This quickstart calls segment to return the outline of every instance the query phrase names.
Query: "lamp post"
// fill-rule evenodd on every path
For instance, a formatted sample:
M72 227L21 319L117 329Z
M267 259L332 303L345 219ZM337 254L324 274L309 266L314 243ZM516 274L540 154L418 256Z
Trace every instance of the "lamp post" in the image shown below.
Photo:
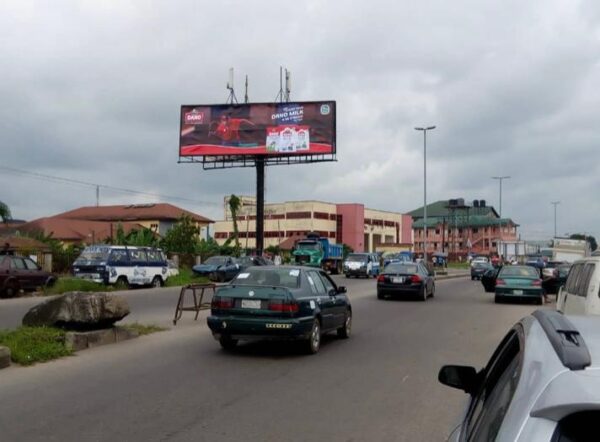
M499 215L501 219L502 217L502 181L505 179L509 179L512 177L508 176L495 176L490 178L494 179L499 180Z
M560 201L554 201L550 203L553 205L554 205L554 238L556 238L557 234L557 205L560 204Z
M430 126L428 127L415 127L415 130L423 132L424 138L424 214L423 218L424 222L424 261L427 265L427 204L426 181L426 135L428 130L432 130L436 128L436 126Z

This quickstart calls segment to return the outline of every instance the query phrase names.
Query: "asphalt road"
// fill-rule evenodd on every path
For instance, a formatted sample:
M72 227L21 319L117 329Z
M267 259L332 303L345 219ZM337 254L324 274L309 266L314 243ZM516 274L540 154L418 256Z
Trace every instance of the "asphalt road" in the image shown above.
M114 345L81 352L72 357L28 368L13 367L0 371L0 438L4 441L162 441L311 441L316 440L351 441L444 441L455 423L465 397L461 392L444 387L437 382L438 369L445 363L483 365L509 327L517 320L537 307L532 305L495 305L491 294L484 294L480 284L463 278L438 282L436 297L426 301L376 301L374 280L345 280L354 310L353 336L348 340L325 339L319 354L312 356L303 355L295 345L246 344L231 352L224 352L212 338L203 320L206 313L195 323L189 314L171 330ZM164 325L171 322L177 292L155 291L147 316L157 316ZM131 303L143 301L145 295L138 291L128 293ZM167 299L169 310L161 306Z

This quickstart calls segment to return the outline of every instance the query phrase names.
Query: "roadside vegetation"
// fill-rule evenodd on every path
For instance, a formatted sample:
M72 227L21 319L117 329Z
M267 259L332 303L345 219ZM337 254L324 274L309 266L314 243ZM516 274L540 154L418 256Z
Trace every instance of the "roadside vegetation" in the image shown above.
M57 328L47 327L20 327L15 330L5 331L0 331L0 344L9 348L11 352L11 357L12 361L18 364L26 366L39 362L43 362L71 355L73 352L65 346L65 331Z
M53 286L44 288L43 295L55 295L73 291L90 292L107 292L121 289L125 289L128 287L122 287L118 285L110 286L95 282L72 277L60 277Z
M191 269L186 267L179 268L179 275L169 277L165 283L165 287L170 287L181 286L191 284L195 284L206 283L210 282L207 277L202 277L195 275Z
M137 331L140 336L146 335L154 333L169 330L166 328L155 325L146 325L137 323L125 324L121 326L126 329L132 331Z
M468 262L448 262L447 264L447 268L459 269L463 269L468 270L470 267Z

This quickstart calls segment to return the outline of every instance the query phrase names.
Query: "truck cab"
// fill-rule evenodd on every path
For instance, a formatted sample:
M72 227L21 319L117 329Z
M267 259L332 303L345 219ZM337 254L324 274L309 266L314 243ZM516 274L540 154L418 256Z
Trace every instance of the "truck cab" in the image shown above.
M329 270L333 273L341 273L342 267L343 246L330 242L328 238L322 237L316 233L309 233L305 239L298 240L292 253L296 264L315 267L319 267L325 270Z

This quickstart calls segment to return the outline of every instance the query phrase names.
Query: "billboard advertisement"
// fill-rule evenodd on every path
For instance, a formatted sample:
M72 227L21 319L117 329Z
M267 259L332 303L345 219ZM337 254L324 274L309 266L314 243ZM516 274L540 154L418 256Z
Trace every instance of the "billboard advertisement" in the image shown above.
M215 105L185 105L181 106L180 127L180 142L179 149L180 157L193 156L242 156L246 155L287 156L322 154L336 154L336 112L335 101L310 102L264 103Z

